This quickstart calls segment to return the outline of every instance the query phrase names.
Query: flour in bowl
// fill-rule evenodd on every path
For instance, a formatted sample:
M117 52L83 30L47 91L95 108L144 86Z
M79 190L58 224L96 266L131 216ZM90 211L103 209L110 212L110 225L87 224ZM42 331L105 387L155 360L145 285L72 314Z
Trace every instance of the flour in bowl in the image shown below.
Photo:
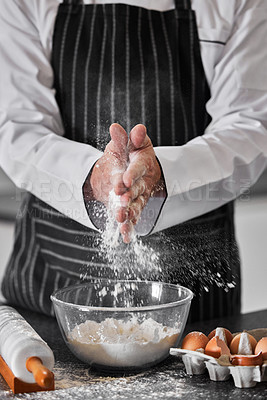
M80 359L90 364L95 364L112 367L129 368L142 367L146 365L151 365L162 360L168 356L170 347L176 347L179 334L178 328L173 328L165 326L150 318L141 323L134 317L127 322L111 318L106 319L100 323L88 320L84 323L77 325L70 333L68 339L69 345L76 356Z

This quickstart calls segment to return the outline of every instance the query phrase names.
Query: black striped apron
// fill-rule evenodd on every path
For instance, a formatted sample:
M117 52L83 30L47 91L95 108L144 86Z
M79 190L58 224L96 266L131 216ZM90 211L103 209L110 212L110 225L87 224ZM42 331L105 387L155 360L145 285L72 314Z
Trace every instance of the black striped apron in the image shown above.
M68 0L59 5L53 40L52 63L54 69L56 96L65 129L65 136L69 139L89 144L103 150L109 139L108 128L113 121L122 124L128 131L137 123L145 124L154 146L174 146L181 145L203 133L210 120L205 107L210 95L202 64L195 15L188 0L175 1L175 9L164 12L153 11L138 7L121 4L85 5L80 1ZM3 293L9 302L48 314L53 314L49 297L53 290L80 281L80 275L86 273L87 279L98 277L114 277L114 273L100 256L98 246L99 233L83 226L61 214L32 195L27 194L17 219L15 243L2 285ZM233 205L230 203L203 216L142 239L156 249L161 248L163 272L161 279L190 287L196 295L192 303L190 321L238 313L240 309L240 290L238 253L234 236L233 217ZM235 288L231 283L235 277Z

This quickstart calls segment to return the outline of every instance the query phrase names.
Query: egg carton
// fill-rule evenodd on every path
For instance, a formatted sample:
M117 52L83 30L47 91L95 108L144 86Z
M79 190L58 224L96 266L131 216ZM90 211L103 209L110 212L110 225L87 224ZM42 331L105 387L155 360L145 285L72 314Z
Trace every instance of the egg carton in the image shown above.
M239 388L248 388L256 386L257 382L262 382L267 381L267 360L260 366L233 366L230 361L228 356L224 355L217 359L211 356L204 354L204 350L200 349L195 351L187 350L179 348L170 348L170 354L176 356L180 356L185 366L186 372L189 375L199 375L204 373L207 369L211 381L225 381L229 379L232 374L235 386ZM255 330L246 331L254 336L257 341L261 339L262 336L267 336L267 329L255 329Z

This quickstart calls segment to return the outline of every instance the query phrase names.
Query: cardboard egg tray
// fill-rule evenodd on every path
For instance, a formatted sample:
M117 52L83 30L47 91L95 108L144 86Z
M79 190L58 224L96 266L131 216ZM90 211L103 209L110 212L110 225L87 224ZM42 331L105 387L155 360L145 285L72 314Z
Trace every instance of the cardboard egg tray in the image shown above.
M267 360L260 366L233 366L230 361L228 356L222 356L218 359L208 355L204 354L204 350L201 349L196 351L186 350L179 348L170 348L170 355L180 356L185 366L186 372L189 375L199 375L205 373L207 368L209 375L211 381L225 381L229 379L232 374L235 386L239 388L247 388L254 387L259 382L267 381ZM267 336L267 329L256 329L245 331L254 336L258 342L262 337Z

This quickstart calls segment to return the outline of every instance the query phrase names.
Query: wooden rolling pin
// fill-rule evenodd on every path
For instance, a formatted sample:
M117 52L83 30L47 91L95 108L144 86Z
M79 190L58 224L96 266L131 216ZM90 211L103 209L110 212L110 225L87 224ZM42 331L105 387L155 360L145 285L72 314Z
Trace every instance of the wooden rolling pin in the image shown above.
M1 356L14 375L16 377L22 381L31 384L36 383L41 387L46 389L52 386L54 381L53 373L50 371L54 366L54 356L52 351L46 343L26 321L14 308L7 306L0 306L0 352Z

